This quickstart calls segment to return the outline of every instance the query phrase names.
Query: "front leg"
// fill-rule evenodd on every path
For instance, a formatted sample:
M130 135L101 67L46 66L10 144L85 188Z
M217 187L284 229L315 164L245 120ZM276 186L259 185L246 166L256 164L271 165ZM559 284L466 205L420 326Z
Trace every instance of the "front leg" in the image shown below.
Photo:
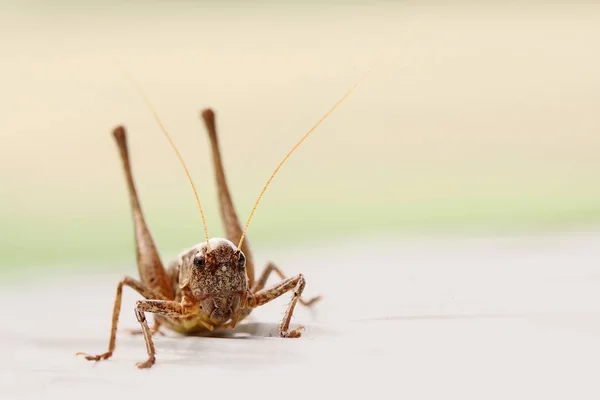
M190 303L184 298L181 303L173 301L157 300L141 300L136 303L135 312L136 317L141 326L143 336L145 340L148 357L146 361L137 363L137 368L150 368L155 362L155 357L156 353L154 344L152 338L152 333L149 327L144 312L148 312L165 316L176 317L184 317L198 311L200 305Z
M127 286L132 288L145 298L161 298L162 296L158 293L154 292L142 283L130 277L126 277L118 284L116 294L113 310L110 338L107 352L97 355L91 355L80 352L76 355L83 355L87 360L92 361L106 360L112 356L116 345L116 335L121 306L123 286Z
M154 321L153 325L150 329L150 331L153 336L157 334L161 336L165 336L164 332L160 331L161 324L159 320L155 318ZM144 332L140 329L127 329L126 332L134 336L140 335Z
M283 294L293 289L293 296L288 306L283 319L278 329L278 332L281 337L296 338L301 336L300 330L305 329L301 326L289 332L289 327L295 306L300 298L306 283L302 274L300 274L295 277L289 278L270 288L261 290L253 294L250 294L248 301L248 307L253 308L263 305L277 298Z
M251 293L256 293L264 288L267 282L270 275L274 272L283 280L287 279L283 272L272 262L268 262L267 266L260 276L251 289ZM307 307L311 306L315 303L322 299L322 296L316 296L305 301L301 296L298 301L303 305Z

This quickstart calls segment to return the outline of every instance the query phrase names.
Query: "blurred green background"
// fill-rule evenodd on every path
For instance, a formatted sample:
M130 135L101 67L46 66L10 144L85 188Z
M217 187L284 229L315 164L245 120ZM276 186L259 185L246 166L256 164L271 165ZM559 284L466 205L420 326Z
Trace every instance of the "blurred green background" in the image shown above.
M253 245L266 248L297 243L319 243L364 235L389 235L440 230L453 232L569 229L597 225L600 220L600 52L600 7L596 5L553 5L531 2L468 5L443 2L377 2L355 1L320 3L204 1L73 2L63 1L29 2L3 1L0 14L0 273L4 276L89 265L110 267L112 261L134 259L130 212L121 166L110 132L117 123L127 126L134 173L145 214L165 259L203 239L199 215L185 175L155 122L120 70L121 65L134 76L151 98L191 169L207 212L210 236L222 235L206 135L198 111L207 106L215 108L224 160L240 219L245 220L262 186L285 153L383 53L383 59L345 105L324 124L291 159L272 184L258 210L248 235Z

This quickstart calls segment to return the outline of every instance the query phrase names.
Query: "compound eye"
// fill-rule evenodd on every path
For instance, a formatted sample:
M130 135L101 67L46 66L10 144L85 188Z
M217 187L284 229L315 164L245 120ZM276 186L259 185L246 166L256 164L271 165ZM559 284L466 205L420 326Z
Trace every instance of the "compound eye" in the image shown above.
M193 262L196 269L203 269L205 266L205 258L199 252L194 258Z
M246 262L246 258L244 254L240 251L238 252L238 256L237 267L241 269L245 267Z

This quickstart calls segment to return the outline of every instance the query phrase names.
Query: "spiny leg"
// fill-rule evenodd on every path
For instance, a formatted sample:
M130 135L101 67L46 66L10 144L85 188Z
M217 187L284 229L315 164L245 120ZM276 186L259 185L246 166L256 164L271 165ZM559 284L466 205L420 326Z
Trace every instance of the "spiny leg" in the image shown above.
M136 303L135 314L137 319L141 326L142 332L145 340L148 357L147 361L136 363L137 368L150 368L155 362L156 353L151 333L145 316L145 312L149 312L162 315L174 317L181 317L186 315L188 310L180 303L174 301L154 300L141 300Z
M156 318L154 318L154 322L150 330L151 335L153 336L157 334L161 336L165 336L165 335L160 329L161 325L160 321ZM128 334L135 336L143 334L143 331L140 329L128 329L124 332L130 333Z
M264 270L254 285L251 289L251 293L255 293L264 288L267 282L270 275L274 272L283 280L287 279L283 272L272 262L269 262ZM308 300L304 300L301 296L298 301L303 305L309 307L315 303L322 299L322 296L316 296Z
M179 284L179 264L177 260L172 260L167 268L167 274L170 278L171 284L174 287ZM160 329L161 324L159 319L155 316L153 325L150 329L151 334L154 336L156 334L163 336L165 335ZM144 332L140 329L134 330L132 329L128 332L133 335L140 335ZM162 300L168 300L167 298Z
M132 174L126 138L125 128L121 126L114 129L113 134L117 144L122 162L124 171L130 200L135 232L136 256L139 275L142 283L153 291L161 294L161 298L170 299L174 298L173 288L169 278L164 268L153 239L145 220L135 186Z
M295 277L289 278L270 288L261 290L254 294L252 294L248 301L248 306L254 308L265 304L277 298L283 294L293 289L293 296L287 308L283 319L278 329L278 332L281 337L296 338L300 337L301 335L300 331L305 329L301 326L289 332L289 328L294 309L305 287L305 280L302 274L300 274Z
M132 288L145 298L156 298L157 294L154 293L143 284L140 282L130 277L126 277L118 283L113 311L110 338L107 352L97 355L91 355L80 352L76 355L83 355L88 361L95 361L104 360L110 358L114 351L116 343L116 337L118 321L120 313L122 296L123 286L127 286Z
M216 128L214 112L210 109L205 109L202 113L202 117L206 126L210 139L217 186L220 205L220 211L227 237L231 241L237 244L241 237L243 230L234 207L233 203L226 179L219 147ZM246 257L246 267L250 288L254 283L254 264L253 259L247 239L245 239L241 249Z

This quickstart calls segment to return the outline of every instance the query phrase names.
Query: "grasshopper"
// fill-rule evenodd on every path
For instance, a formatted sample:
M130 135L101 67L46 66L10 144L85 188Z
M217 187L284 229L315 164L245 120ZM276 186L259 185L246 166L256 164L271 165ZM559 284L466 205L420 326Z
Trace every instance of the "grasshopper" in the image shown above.
M257 280L254 275L255 266L248 240L244 240L255 211L266 190L282 166L311 133L357 88L361 79L299 140L278 165L259 195L243 229L237 215L226 179L218 141L214 111L205 108L201 113L210 141L219 201L221 217L227 238L209 238L204 212L196 189L188 169L172 139L145 95L136 87L152 112L164 135L171 145L185 171L194 193L201 217L206 240L184 251L165 268L144 217L133 178L124 126L117 126L113 132L123 166L133 219L137 263L139 278L126 277L118 283L114 305L108 350L104 353L96 355L76 353L91 361L108 360L115 351L117 327L120 313L123 286L131 287L145 299L136 301L134 312L142 330L133 332L144 336L148 358L136 364L138 368L150 368L155 364L156 354L153 337L163 326L178 333L188 335L220 329L232 329L255 309L292 290L292 296L278 330L279 336L285 338L300 338L303 326L290 330L290 322L297 302L309 307L319 300L320 296L305 300L302 296L306 283L302 273L289 278L273 263L269 263ZM277 274L282 281L270 287L265 287L271 273ZM150 329L145 313L154 313L154 324Z

